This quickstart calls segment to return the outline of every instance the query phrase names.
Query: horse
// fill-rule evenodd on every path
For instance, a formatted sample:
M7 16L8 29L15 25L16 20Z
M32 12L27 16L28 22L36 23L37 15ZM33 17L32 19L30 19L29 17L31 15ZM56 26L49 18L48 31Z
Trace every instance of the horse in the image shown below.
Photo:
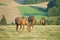
M45 25L45 18L41 18L40 23L41 25Z
M15 20L16 27L16 31L18 31L18 27L20 24L20 29L23 29L24 29L24 25L27 25L27 30L30 31L30 27L29 23L27 19L23 17L16 17ZM22 27L23 27L23 28L22 28Z
M32 27L32 30L35 24L36 24L36 20L34 16L29 16L28 19L29 22Z

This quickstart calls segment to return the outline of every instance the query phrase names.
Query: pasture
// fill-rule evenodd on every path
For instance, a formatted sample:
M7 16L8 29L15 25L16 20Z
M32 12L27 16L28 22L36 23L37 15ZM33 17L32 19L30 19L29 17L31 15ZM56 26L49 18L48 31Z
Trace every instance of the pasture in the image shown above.
M60 40L60 25L44 25L46 26L39 25L35 25L33 29L31 29L31 32L28 32L26 26L25 27L23 31L20 31L20 30L17 32L16 33L15 24L14 26L10 25L5 25L7 26L0 26L0 40Z

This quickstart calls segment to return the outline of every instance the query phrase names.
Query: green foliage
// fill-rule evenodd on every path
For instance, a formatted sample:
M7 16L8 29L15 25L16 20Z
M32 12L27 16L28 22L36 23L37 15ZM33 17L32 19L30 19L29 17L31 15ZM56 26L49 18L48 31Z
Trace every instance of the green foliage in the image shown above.
M60 25L60 16L58 17L57 18L56 24L59 25Z
M60 8L60 0L56 0L56 7Z
M48 16L53 16L51 17L55 16L59 16L59 12L58 14L59 10L57 7L52 7L54 8L50 8L48 11Z
M56 2L56 6L59 10L59 17L60 15L60 0L57 0Z
M11 22L11 25L15 25L14 22Z
M52 3L49 4L52 5L54 3L53 7L51 7L47 6L49 7L48 10L48 16L53 18L50 19L52 20L52 24L60 24L60 20L58 20L59 18L54 20L54 17L58 18L56 17L60 16L60 0L52 0Z
M53 25L57 25L56 24L57 17L51 17L51 22L52 20L51 24Z
M7 22L5 16L3 15L1 20L0 23L2 25L7 25Z
M48 1L50 0L24 0L24 4L34 4L43 2Z
M53 7L51 9L48 4L49 9L48 10L48 14L51 16L60 16L60 0L53 0L52 3L49 4L52 5L54 3ZM52 15L52 13L53 13L53 14Z
M46 6L48 6L47 9L48 11L48 9L53 7L55 5L54 1L49 1L48 5Z
M46 25L51 25L51 21L52 22L50 18L48 17L49 18L45 19L46 21Z

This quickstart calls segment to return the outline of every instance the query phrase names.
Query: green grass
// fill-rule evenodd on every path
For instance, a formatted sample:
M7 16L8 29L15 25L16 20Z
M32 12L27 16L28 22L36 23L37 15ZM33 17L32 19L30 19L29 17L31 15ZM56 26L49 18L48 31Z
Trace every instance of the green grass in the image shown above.
M15 27L16 26L10 26L12 25L8 26L0 26L0 40L60 40L60 26L54 25L47 26L49 25L42 26L40 25L35 25L35 27L30 31L32 32L28 32L26 26L25 27L23 31L21 33L20 29L17 33Z
M19 11L20 9L21 14L25 16L34 15L38 16L39 15L44 15L45 13L45 12L40 10L39 12L37 9L33 8L30 6L18 6Z

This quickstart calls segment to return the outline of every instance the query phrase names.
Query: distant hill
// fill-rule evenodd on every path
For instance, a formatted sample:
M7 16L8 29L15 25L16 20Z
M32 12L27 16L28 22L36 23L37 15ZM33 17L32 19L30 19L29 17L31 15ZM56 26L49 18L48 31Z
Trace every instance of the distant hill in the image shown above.
M2 15L6 15L5 16L7 20L8 25L9 23L14 22L14 19L19 16L22 16L21 10L18 10L17 6L22 6L20 7L24 6L35 6L44 8L48 8L47 7L48 2L44 2L37 4L31 4L27 5L29 4L23 5L21 4L16 2L15 0L0 0L0 20L2 17ZM35 10L37 14L37 12L39 11ZM29 7L27 7L27 8L28 8ZM32 9L33 11L33 8Z
M14 0L18 3L21 4L36 4L49 1L50 0Z
M12 22L14 22L15 18L21 16L21 14L19 14L19 11L16 7L12 6L0 6L0 20L2 18L2 14L3 16L4 14L7 21L8 25L9 24Z
M48 14L48 13L46 9L35 6L18 6L18 8L20 11L22 15L23 16L27 18L30 16L35 16L37 21L36 23L39 24L39 22L41 18L42 17L46 18L47 21L48 16L47 18Z
M27 5L20 4L23 3L24 0L0 0L0 5L4 5L11 6L39 6L40 7L47 8L47 6L48 2L42 2L38 4L25 4ZM17 3L20 2L21 2L21 3Z
M6 4L11 6L12 4L12 6L21 5L21 4L15 2L15 0L0 0L0 4Z

